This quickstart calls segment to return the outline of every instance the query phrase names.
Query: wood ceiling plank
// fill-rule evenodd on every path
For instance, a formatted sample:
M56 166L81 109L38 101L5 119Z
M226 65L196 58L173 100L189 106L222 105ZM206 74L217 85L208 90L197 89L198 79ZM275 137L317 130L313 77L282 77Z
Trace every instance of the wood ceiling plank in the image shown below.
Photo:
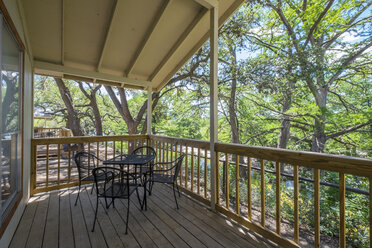
M102 65L103 59L105 52L105 51L107 47L108 39L112 31L112 23L115 15L119 14L118 13L117 8L118 10L117 5L118 1L116 1L114 5L112 13L109 24L109 29L108 27L107 32L104 39L104 42L99 59L97 66L97 72L99 72Z
M208 10L204 8L202 8L198 14L190 24L185 31L178 39L171 49L167 54L162 60L161 62L156 68L152 74L149 79L149 81L152 81L155 77L156 75L167 62L172 55L174 54L190 33L203 17L207 14Z
M159 10L157 14L152 22L152 24L149 28L143 40L135 53L126 73L129 76L132 72L132 71L141 55L143 50L145 49L151 37L158 25L164 15L172 0L165 0L164 4L162 6Z
M160 85L152 89L156 92L160 91L169 81L177 72L197 51L208 39L209 37L209 30L196 44L184 57L164 79L163 81ZM219 19L219 27L221 27L232 14L244 3L244 0L236 0L224 13ZM149 80L151 81L154 79L152 78Z

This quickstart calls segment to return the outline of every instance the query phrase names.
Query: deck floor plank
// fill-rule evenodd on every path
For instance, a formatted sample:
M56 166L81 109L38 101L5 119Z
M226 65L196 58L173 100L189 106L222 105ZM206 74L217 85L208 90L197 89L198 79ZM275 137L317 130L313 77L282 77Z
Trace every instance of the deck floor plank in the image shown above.
M26 247L42 247L42 244L44 235L46 220L48 210L49 200L50 199L49 195L44 195L40 197L40 201L37 208L35 215L34 220L31 227L28 239L27 240Z
M50 194L49 204L46 222L45 227L44 239L43 243L43 247L47 248L51 248L58 247L59 219L59 197L57 192L54 192Z
M206 246L209 247L224 247L218 243L208 235L201 229L196 225L189 220L184 218L177 210L175 205L174 203L172 207L166 204L165 205L163 200L157 197L149 197L153 203L164 209L167 213L169 213L172 218L180 224Z
M172 189L163 185L157 185L154 189L153 194L148 197L148 211L141 210L136 196L131 197L128 235L125 234L125 225L127 205L127 200L115 200L116 208L105 209L104 201L100 198L95 232L91 232L93 224L96 201L96 194L90 194L91 186L83 187L82 188L77 206L74 205L78 190L74 188L48 193L44 193L30 199L14 236L10 247L111 247L179 247L184 248L193 247L273 247L271 243L265 240L260 236L235 224L224 217L213 212L183 194L179 201L180 209L176 210ZM143 189L139 189L142 195Z
M10 246L10 248L12 248L25 247L34 218L39 201L38 201L40 197L34 197L28 204L24 212L15 234L16 238L18 239L14 239Z
M93 226L94 217L95 213L90 203L90 201L87 195L91 193L89 188L89 193L84 186L80 194L80 198L79 198L81 206L84 206L83 211L84 218L85 220L86 226L91 243L91 247L103 248L107 247L107 244L101 229L101 227L98 222L96 223L94 232L91 231Z
M195 225L197 225L201 230L212 238L217 242L223 246L226 247L232 247L237 248L240 247L231 240L225 237L224 233L219 233L219 235L216 235L217 232L212 228L205 223L199 218L189 212L188 209L183 207L185 205L187 206L189 204L185 204L181 206L180 205L180 210L182 207L182 211L178 211L183 217L187 219ZM153 192L157 197L162 199L164 203L168 205L170 207L174 207L175 203L172 190L170 189L169 188L168 192L160 191L156 191L156 190ZM172 199L169 198L169 196L172 196Z
M87 228L85 224L85 222L80 201L75 207L74 203L77 196L77 190L70 190L70 205L72 220L72 226L74 235L74 239L75 247L78 248L82 248L91 247L90 241Z
M72 221L70 203L70 195L68 190L66 190L61 192L59 196L60 198L59 224L59 247L62 248L69 248L74 247L74 238L72 225Z
M97 219L96 228L98 225L100 226L108 247L123 247L123 244L117 233L115 228L112 224L109 218L104 209L104 205L100 199L98 204ZM93 209L93 211L95 211L97 196L94 194L87 193L90 200L91 206Z
M181 248L186 248L191 247L180 237L161 219L153 212L151 208L147 208L149 209L147 211L143 211L143 213L152 224L158 228L159 232L161 232L169 241L174 247ZM132 201L135 206L139 209L140 209L140 207L138 202L136 199Z

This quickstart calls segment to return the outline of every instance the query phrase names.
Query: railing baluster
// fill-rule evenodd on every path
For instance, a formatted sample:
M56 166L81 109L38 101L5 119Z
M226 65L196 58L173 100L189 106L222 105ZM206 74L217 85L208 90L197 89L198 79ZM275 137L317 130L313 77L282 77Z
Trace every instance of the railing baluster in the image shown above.
M187 145L186 145L185 149L186 147L185 154L186 152L185 161L185 187L187 190L188 184L188 147Z
M230 202L229 197L229 157L227 152L225 155L225 185L226 204L226 207L229 211L229 200Z
M298 167L296 164L293 169L294 177L294 240L298 245L299 241L299 184Z
M183 167L181 163L180 174L179 181L179 185L183 186L182 185L182 181L183 173L183 168L181 167ZM180 144L180 155L183 153L182 148L182 144Z
M205 150L204 159L204 198L207 199L207 156L208 152L206 148Z
M191 190L193 193L194 183L194 148L192 145L191 150L192 148L191 153Z
M49 143L46 148L46 187L50 186L49 185Z
M262 158L260 162L261 168L261 203L261 224L264 228L265 226L265 191L265 166L264 161Z
M116 143L117 142L113 141L113 159L116 155Z
M247 173L248 180L247 185L247 199L248 215L248 219L251 220L252 213L251 196L251 159L249 156L247 159L248 164Z
M219 152L216 152L215 154L216 158L215 160L216 162L216 166L215 164L216 168L216 197L217 205L220 205L220 182L219 165L220 164L219 157ZM211 167L215 165L210 164ZM213 153L211 152L210 151L211 155L211 157Z
M339 173L339 188L340 208L340 234L339 247L341 248L345 248L346 246L345 227L345 174L343 173Z
M106 140L105 145L105 160L107 160L107 151L108 145Z
M123 154L123 141L120 141L120 154Z
M281 181L280 168L280 163L278 162L276 162L276 201L276 230L277 234L281 235L281 206L280 191L281 187L280 186Z
M72 182L71 181L71 144L68 144L68 183Z
M197 193L199 196L200 192L200 148L198 147L197 153L198 151L197 160Z
M319 169L314 169L314 214L315 234L315 241L314 246L316 247L320 247L320 197L319 193L320 183L320 174Z
M57 180L58 185L60 185L60 172L61 174L60 167L60 161L61 149L60 151L61 145L59 144L56 146L58 147L57 150L57 162L58 166L57 171L58 171Z
M88 156L88 166L89 170L88 171L88 175L92 174L91 173L91 169L90 171L91 167L90 160L90 156ZM90 144L88 141L87 145L88 143L88 151L89 155L91 151L90 147L91 149Z
M96 155L98 159L100 159L99 148L99 142L96 142ZM100 165L99 164L99 161L97 161L97 165L96 166Z
M234 155L236 156L236 168L235 183L236 199L236 212L239 216L240 214L240 206L239 189L239 168L240 170L239 165L239 157L238 155Z
M169 161L169 144L167 141L166 146L166 162L168 163ZM170 165L166 164L166 169L170 168L169 167L169 166ZM168 170L166 173L169 174Z

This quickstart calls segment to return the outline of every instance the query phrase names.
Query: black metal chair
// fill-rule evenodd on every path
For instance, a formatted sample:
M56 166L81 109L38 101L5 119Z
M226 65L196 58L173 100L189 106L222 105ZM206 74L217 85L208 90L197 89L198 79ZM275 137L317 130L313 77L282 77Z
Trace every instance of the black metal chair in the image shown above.
M154 156L154 160L156 157L156 152L153 147L147 146L140 146L142 147L137 147L137 148L133 150L131 154L140 155L150 155ZM149 174L150 176L151 177L154 164L153 161L148 165L140 167L140 173L137 175ZM141 185L144 185L143 177L141 177Z
M97 168L98 164L103 160L101 160L93 154L85 152L79 152L74 155L75 164L77 166L79 178L79 188L77 197L75 202L75 206L77 205L77 201L78 201L81 188L81 183L84 182L94 182L94 177L92 173L93 169ZM99 180L104 180L103 174L101 177L98 177ZM93 185L91 193L92 192L93 192L94 185Z
M176 187L180 198L180 193L177 182L177 178L180 172L181 167L183 159L185 156L185 154L180 155L178 158L171 162L160 162L155 164L155 168L158 165L171 165L170 168L164 169L156 169L152 170L152 174L150 177L149 189L151 194L152 189L155 182L157 183L172 184L173 188L173 192L177 208L178 210L179 208L175 191L175 185Z
M139 197L138 188L140 185L136 183L135 175L126 171L122 170L118 168L110 167L100 167L93 169L92 173L93 173L97 195L95 217L93 225L92 232L94 231L97 215L98 206L99 198L105 198L106 209L112 204L115 209L115 199L126 199L128 200L126 224L126 235L128 232L129 208L130 206L130 197L135 190L141 206L141 202ZM107 205L107 198L111 198L111 203ZM104 178L103 183L101 181L102 177Z

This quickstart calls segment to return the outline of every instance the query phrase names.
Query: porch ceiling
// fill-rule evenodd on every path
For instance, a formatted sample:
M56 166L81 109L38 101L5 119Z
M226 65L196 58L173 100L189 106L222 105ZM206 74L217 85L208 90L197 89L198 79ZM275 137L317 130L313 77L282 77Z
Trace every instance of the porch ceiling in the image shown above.
M222 25L228 18L241 4L244 0L103 0L21 0L28 35L26 41L34 60L34 73L69 78L125 87L144 88L151 85L154 91L159 91L187 61L209 38L209 13L208 8L217 3L219 7L219 24Z

